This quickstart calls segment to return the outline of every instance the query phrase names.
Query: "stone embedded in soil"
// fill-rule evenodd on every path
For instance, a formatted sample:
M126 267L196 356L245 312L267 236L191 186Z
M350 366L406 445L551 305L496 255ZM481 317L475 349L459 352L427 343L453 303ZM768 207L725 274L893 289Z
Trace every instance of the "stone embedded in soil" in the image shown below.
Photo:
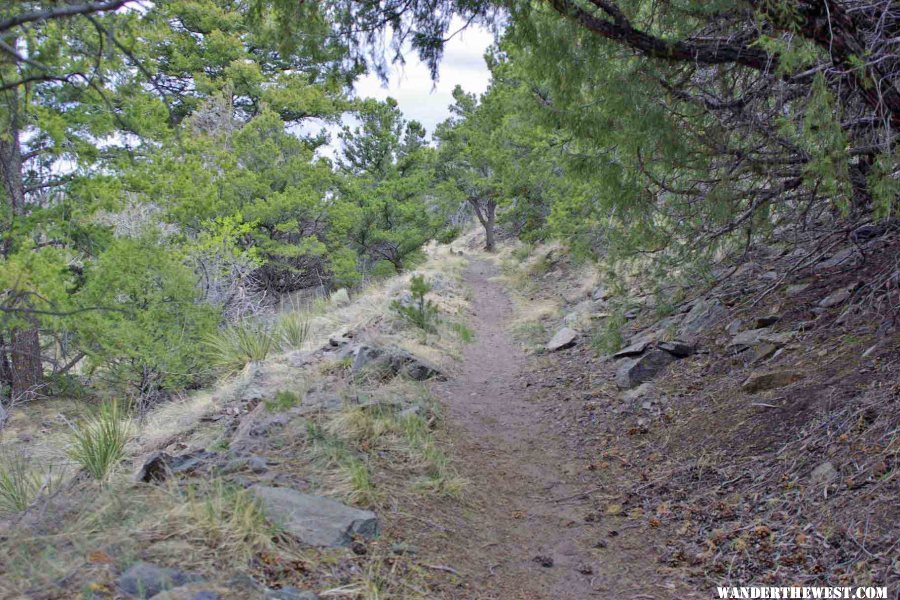
M591 297L593 301L604 301L608 299L610 295L606 289L602 286L597 286L592 292Z
M638 357L624 359L616 374L615 382L621 389L631 389L654 378L659 373L670 363L676 360L675 356L662 350L653 349Z
M533 557L533 561L541 566L546 568L550 568L554 566L554 561L552 557L541 555Z
M814 268L818 271L826 270L838 267L849 267L855 264L859 260L859 255L855 247L850 247L842 250L833 255L832 257L821 262Z
M133 475L133 480L137 483L161 482L171 475L176 474L187 474L198 470L207 465L213 460L218 457L217 453L201 449L195 449L176 456L171 455L163 451L155 451L143 457Z
M306 544L319 547L346 547L352 543L355 536L372 539L379 535L379 522L375 513L348 506L328 498L306 494L287 488L278 488L262 486L253 486L250 490L259 501L266 516L269 520L283 527L286 532Z
M133 475L133 481L137 483L146 483L165 480L170 474L169 462L171 461L172 456L163 451L155 451L150 454L140 459L139 465Z
M117 586L124 593L134 597L143 598L149 598L169 589L180 587L188 583L201 580L200 576L183 572L176 569L160 567L146 562L138 562L127 569L117 580Z
M633 340L630 345L620 350L613 354L613 358L621 358L639 355L643 353L655 340L655 336L652 334L647 334Z
M153 596L150 600L221 600L222 596L218 593L212 590L206 589L200 589L195 585L189 585L176 588L159 593Z
M372 372L384 375L404 375L416 381L423 381L435 378L440 379L444 377L439 368L425 360L415 356L403 350L368 346L363 345L354 349L353 354L354 358L351 368L351 372L358 375L364 372Z
M843 303L850 298L853 292L856 288L856 284L837 290L820 301L819 306L823 308L830 308Z
M659 349L663 350L678 358L684 358L689 356L693 353L695 349L693 345L681 341L675 340L674 341L660 342L658 345Z
M726 316L728 312L720 300L715 299L711 300L699 299L694 304L683 320L679 334L684 337L690 338L701 334L711 326Z
M761 373L753 373L742 385L742 389L749 393L754 393L784 387L805 378L803 374L797 371L789 370L780 370Z
M650 382L646 382L631 390L624 392L621 399L625 402L635 402L656 393L656 386Z
M265 473L268 469L267 461L263 458L259 456L253 456L248 459L247 465L253 473L260 474Z
M757 363L761 362L771 357L777 353L780 348L778 345L768 343L765 343L755 346L752 362Z
M810 283L803 283L799 284L794 284L790 285L785 289L785 293L789 296L796 296L802 293L810 287Z
M560 329L546 345L546 349L549 351L555 351L569 348L574 346L576 343L578 335L575 331L565 326L564 328Z
M728 344L731 348L738 351L763 344L771 344L779 347L783 346L792 340L795 336L795 332L785 332L777 333L773 331L771 327L753 329L744 331L736 335Z
M744 323L742 319L733 319L725 328L726 333L733 336L738 334L741 330Z
M753 329L759 329L769 327L775 324L780 320L780 316L776 315L770 315L755 319Z

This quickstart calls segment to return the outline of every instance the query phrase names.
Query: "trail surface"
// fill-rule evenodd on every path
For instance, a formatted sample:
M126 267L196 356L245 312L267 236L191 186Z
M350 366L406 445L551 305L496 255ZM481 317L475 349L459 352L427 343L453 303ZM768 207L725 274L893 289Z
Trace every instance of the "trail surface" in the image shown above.
M495 279L499 269L489 262L472 260L464 277L472 295L472 325L477 338L465 348L461 372L435 390L447 409L456 460L471 485L470 509L450 526L444 556L456 566L464 583L446 595L453 598L480 599L572 600L590 598L651 600L703 598L703 593L670 574L657 560L660 541L654 532L619 515L605 515L611 501L621 496L613 490L601 489L587 467L595 460L597 450L568 426L577 416L579 403L567 401L584 390L566 389L562 375L553 376L538 368L542 359L526 355L513 341L507 328L514 308L503 286Z
M512 312L511 302L500 284L492 280L498 269L488 262L472 262L465 276L473 295L472 325L476 332L476 340L465 349L462 372L441 387L440 394L450 415L451 430L457 433L455 444L465 474L484 495L480 508L469 513L469 530L458 534L469 538L467 560L476 584L475 598L539 598L572 599L596 596L597 573L587 543L584 513L568 502L557 502L581 490L563 480L569 461L563 445L545 430L541 408L530 400L523 376L530 359L512 342L506 328Z

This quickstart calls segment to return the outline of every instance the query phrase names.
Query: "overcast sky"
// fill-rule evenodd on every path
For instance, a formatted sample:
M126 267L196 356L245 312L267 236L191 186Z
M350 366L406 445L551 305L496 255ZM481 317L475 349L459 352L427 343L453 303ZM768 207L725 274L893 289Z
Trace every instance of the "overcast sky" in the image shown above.
M486 90L490 76L483 58L485 51L493 40L492 35L483 29L473 26L459 33L448 42L440 66L439 81L433 82L427 69L414 54L407 54L405 66L394 65L388 84L385 88L375 75L368 75L360 79L356 85L357 94L362 98L370 97L380 99L390 96L398 101L399 106L408 120L416 120L422 123L430 135L434 132L435 126L449 116L448 106L453 103L452 90L458 83L467 92L480 94ZM460 25L455 22L450 31L456 31Z

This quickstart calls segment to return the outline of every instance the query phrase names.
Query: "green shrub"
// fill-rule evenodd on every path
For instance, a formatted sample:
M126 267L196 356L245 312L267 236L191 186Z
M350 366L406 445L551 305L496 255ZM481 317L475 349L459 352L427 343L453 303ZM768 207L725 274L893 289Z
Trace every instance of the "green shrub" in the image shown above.
M216 330L219 310L201 301L195 273L184 264L183 257L156 237L147 235L139 238L117 238L101 253L93 266L85 268L86 284L75 295L81 305L110 307L111 310L87 311L66 322L72 333L72 350L85 352L84 374L98 373L117 395L147 398L161 391L179 389L201 383L209 367L202 349L202 340Z
M514 248L511 254L514 259L520 263L524 262L526 260L530 257L534 250L534 244L524 243Z
M474 340L475 334L473 330L463 323L451 323L450 328L459 338L464 343L470 343Z
M206 337L204 342L210 361L216 366L230 373L239 371L252 362L263 360L278 347L274 338L265 328L258 324L242 324L227 327Z
M595 329L592 337L591 344L595 351L606 354L611 354L617 351L622 347L624 341L621 331L621 327L627 322L624 316L621 312L617 312L606 319L604 323Z
M410 290L412 297L412 304L407 306L396 300L391 303L391 308L406 320L428 333L437 332L438 314L437 306L430 300L426 300L425 296L432 288L422 275L413 275L410 284Z
M462 232L462 228L458 226L450 226L439 232L435 239L442 244L448 244L457 239Z
M310 329L310 325L308 320L304 314L292 311L284 314L279 317L276 327L276 332L281 349L300 349L309 337Z
M35 498L41 486L41 480L35 473L29 460L26 456L18 453L0 456L0 512L19 512L25 510Z
M131 423L117 401L103 403L96 413L74 428L69 455L97 481L106 481L124 456L125 446L131 432Z
M266 410L270 412L282 412L288 410L301 403L301 398L297 393L285 390L277 392L274 399L265 400L264 403Z
M350 501L357 504L372 504L378 499L379 495L368 466L364 461L356 457L350 456L340 465L340 476L342 480L342 490Z
M257 552L271 547L273 535L277 533L276 529L269 525L258 502L249 491L217 480L210 482L203 482L196 486L188 487L186 492L185 517L189 528L195 531L212 548L248 559Z

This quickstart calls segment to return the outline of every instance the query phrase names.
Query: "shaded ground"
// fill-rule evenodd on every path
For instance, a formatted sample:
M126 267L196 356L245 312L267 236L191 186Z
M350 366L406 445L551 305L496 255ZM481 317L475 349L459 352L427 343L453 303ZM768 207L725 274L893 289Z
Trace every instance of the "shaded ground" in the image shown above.
M465 275L473 297L472 325L478 335L465 351L462 372L435 391L447 408L457 464L471 482L472 508L447 536L452 549L443 554L460 574L461 587L445 590L447 597L555 599L602 598L690 598L690 591L661 577L650 554L645 551L647 538L622 536L615 504L602 508L604 495L582 477L584 461L577 459L578 441L562 428L555 427L551 413L533 399L536 391L553 383L528 377L537 359L527 357L511 340L506 328L512 304L500 284L490 279L498 273L495 265L474 261ZM608 550L615 537L616 551Z

